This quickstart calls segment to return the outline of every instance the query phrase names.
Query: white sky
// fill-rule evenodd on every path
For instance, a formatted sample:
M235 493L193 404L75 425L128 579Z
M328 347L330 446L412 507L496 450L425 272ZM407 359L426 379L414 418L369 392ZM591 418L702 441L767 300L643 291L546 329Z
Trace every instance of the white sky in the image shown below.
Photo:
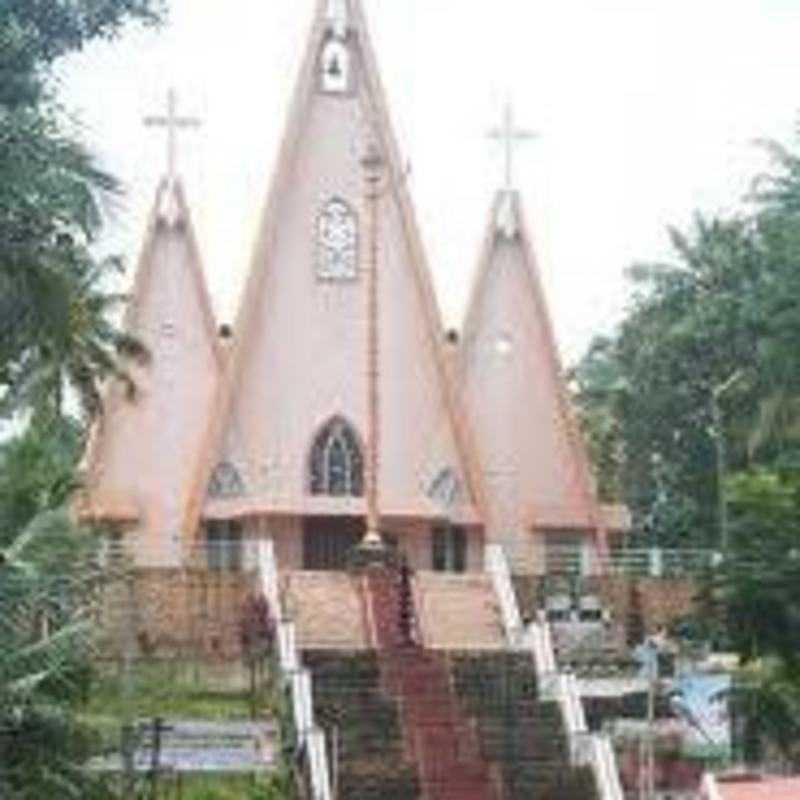
M666 224L685 224L696 207L710 212L733 208L765 161L751 141L760 136L791 140L800 79L800 0L494 0L490 4L457 0L364 0L401 148L414 167L410 183L447 325L460 325L492 194L502 177L501 150L485 136L498 123L506 97L513 98L518 123L541 132L540 141L521 147L516 180L524 195L562 352L568 361L575 360L593 335L611 327L626 302L623 269L635 260L657 260L667 255ZM232 320L286 118L288 102L308 34L314 0L172 0L171 24L155 33L131 32L119 43L94 47L64 66L65 102L83 118L87 142L127 187L127 196L110 232L108 245L125 253L133 266L166 151L164 133L143 129L143 116L162 112L170 84L179 89L182 112L204 118L202 130L183 134L180 161L220 322Z

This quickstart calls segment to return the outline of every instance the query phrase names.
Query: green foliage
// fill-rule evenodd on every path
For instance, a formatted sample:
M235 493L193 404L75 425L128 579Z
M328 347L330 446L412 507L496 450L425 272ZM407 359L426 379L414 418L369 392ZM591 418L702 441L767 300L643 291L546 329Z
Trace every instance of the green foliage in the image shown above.
M48 702L73 694L84 687L89 654L90 633L85 614L91 606L91 566L97 542L90 534L76 529L65 512L48 512L35 517L9 547L0 553L0 706L26 706L39 700Z
M110 199L119 190L116 181L97 167L47 87L52 63L57 57L78 50L95 38L113 38L131 18L154 23L162 4L157 0L6 0L0 7L0 415L43 406L62 414L64 387L75 390L87 415L99 411L98 384L107 376L117 374L132 385L121 366L121 358L142 356L142 348L114 328L108 316L123 299L106 288L119 266L117 259L97 260L92 252Z
M74 528L65 512L48 512L35 517L9 547L0 552L0 766L0 787L5 798L38 798L58 790L57 796L90 797L79 768L90 748L93 737L75 719L69 708L76 699L87 695L91 679L91 627L88 623L93 607L92 576L96 539Z
M732 552L724 565L719 579L731 622L729 629L734 646L745 660L766 656L776 656L789 672L800 675L800 473L771 471L762 468L738 475L730 481L729 490L731 513Z
M796 762L800 671L800 315L800 156L776 143L764 143L773 160L769 171L754 181L747 216L709 219L698 215L688 232L670 231L675 258L670 264L640 264L628 271L633 291L630 308L614 336L596 340L574 372L576 391L605 497L623 499L630 504L641 540L664 546L721 547L722 508L728 509L730 549L721 565L704 575L699 593L700 612L696 624L710 640L734 648L745 662L752 662L757 701L756 730ZM720 476L734 476L721 486ZM727 504L719 503L724 488Z
M577 391L577 407L589 447L591 459L596 468L599 495L603 502L612 503L624 501L624 489L622 483L622 472L625 454L619 418L615 412L617 403L630 388L613 353L613 341L604 337L598 337L592 344L588 352L570 376Z
M698 214L688 232L670 230L675 260L668 264L638 264L628 271L633 292L630 308L615 335L596 340L574 371L577 395L605 497L627 501L650 541L666 546L718 544L718 506L717 447L724 444L725 472L794 459L800 448L800 271L800 169L797 158L785 149L770 144L775 160L774 171L756 181L750 216L708 219ZM715 395L720 417L714 415ZM737 380L721 391L735 374Z
M81 443L79 427L71 420L34 418L24 432L0 445L0 547L8 544L38 513L55 510L64 506L70 493L77 485L75 469Z
M184 719L202 719L223 721L249 719L251 715L251 700L246 681L228 679L222 683L214 680L211 671L196 663L176 661L136 664L128 686L120 675L105 674L97 679L88 702L80 708L82 717L95 723L108 723L108 727L118 733L119 727L125 720L163 716ZM260 710L270 701L269 692L265 687L256 698Z
M108 281L119 268L118 260L98 260L93 252L109 202L119 189L115 180L97 167L58 105L50 72L56 58L80 49L93 40L114 38L129 20L157 21L161 0L1 0L0 5L0 417L29 414L33 418L25 434L0 446L0 795L18 800L46 797L106 798L105 789L80 770L93 739L71 713L71 704L86 695L91 679L90 652L96 558L94 537L76 529L62 508L76 483L75 464L81 434L65 417L65 392L73 391L88 418L99 411L99 385L106 377L117 376L132 389L124 360L144 358L142 346L117 330L111 319L123 298L108 291Z
M250 778L233 778L199 779L185 783L181 795L184 800L293 800L297 797L290 772L284 768L280 768L276 772L264 777Z
M0 82L0 104L12 106L17 104L37 102L41 95L43 78L42 69L59 57L82 49L88 43L97 39L114 39L129 20L137 19L150 24L157 23L164 11L163 0L43 0L4 0L0 10L0 39L4 46L0 48L0 77L7 79Z

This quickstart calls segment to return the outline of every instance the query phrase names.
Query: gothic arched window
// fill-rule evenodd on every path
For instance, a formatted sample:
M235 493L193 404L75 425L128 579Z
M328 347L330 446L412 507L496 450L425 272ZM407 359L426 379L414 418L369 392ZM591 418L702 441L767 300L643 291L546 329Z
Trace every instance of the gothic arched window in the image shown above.
M320 84L323 92L335 94L340 94L348 92L350 85L350 53L345 43L340 38L331 38L323 47L320 58Z
M235 497L243 495L245 491L244 483L239 473L233 464L229 462L221 462L215 469L211 477L209 484L208 493L209 497L217 499Z
M310 465L310 486L311 494L337 496L362 496L364 487L363 472L363 458L357 435L352 427L344 419L336 418L328 423L317 436L312 447Z
M348 203L341 198L335 197L327 201L319 213L317 221L317 274L319 278L327 280L350 280L357 278L358 244L358 225L356 215Z

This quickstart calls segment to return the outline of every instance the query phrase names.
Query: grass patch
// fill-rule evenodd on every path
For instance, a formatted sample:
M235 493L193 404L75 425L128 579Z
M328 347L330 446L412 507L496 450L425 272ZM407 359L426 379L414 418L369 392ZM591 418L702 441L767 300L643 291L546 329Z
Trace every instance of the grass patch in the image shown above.
M87 702L77 709L80 718L98 732L106 742L118 742L121 724L125 721L159 716L169 719L182 719L226 722L252 719L254 710L258 720L273 716L276 711L273 690L268 680L254 698L249 689L249 673L241 664L212 665L171 661L155 663L151 662L135 664L128 685L120 670L107 670L99 676L92 687Z
M294 800L297 796L288 772L283 768L268 776L198 776L164 777L159 781L157 795L160 800ZM152 788L141 781L130 800L150 800Z
M179 782L174 784L172 793L168 788L165 794L167 798L173 798L183 800L260 800L273 797L277 799L280 795L273 793L268 783L264 780L247 776L235 777L185 777Z

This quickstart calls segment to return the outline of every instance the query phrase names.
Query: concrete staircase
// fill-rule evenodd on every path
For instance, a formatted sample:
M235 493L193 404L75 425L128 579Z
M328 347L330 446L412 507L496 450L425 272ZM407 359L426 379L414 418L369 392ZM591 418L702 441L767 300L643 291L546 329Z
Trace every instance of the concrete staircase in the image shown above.
M499 608L490 576L482 574L467 574L459 575L425 572L416 575L418 617L422 638L426 648L448 650L497 650L505 648L505 640Z
M505 643L497 601L489 576L481 574L459 575L425 572L414 575L413 582L418 625L425 648L436 650L503 650ZM364 601L364 579L344 572L323 572L299 571L285 574L282 579L285 595L285 606L295 622L299 649L339 649L351 651L375 646Z
M599 800L591 767L574 767L570 762L568 737L557 702L540 698L535 669L529 653L511 653L505 646L499 610L490 576L419 573L407 582L397 570L374 566L351 576L343 573L294 573L286 579L287 607L294 613L305 664L313 672L315 716L330 734L337 796L353 800ZM415 625L408 625L410 607Z
M306 650L340 649L350 651L368 647L368 639L362 595L361 579L342 572L315 572L305 571L288 573L284 576L285 598L284 607L290 614L296 626L298 649Z
M313 697L315 717L328 731L334 753L333 780L336 796L342 800L418 800L422 797L416 767L408 758L403 735L398 702L384 690L378 655L373 651L337 651L329 650L305 651L302 662L313 672Z
M503 785L503 800L599 800L593 772L590 767L576 767L570 763L568 737L557 703L543 701L539 694L536 672L528 653L520 653L472 650L464 653L449 653L448 657L456 693L466 714L475 722L480 750L485 760L501 773Z

